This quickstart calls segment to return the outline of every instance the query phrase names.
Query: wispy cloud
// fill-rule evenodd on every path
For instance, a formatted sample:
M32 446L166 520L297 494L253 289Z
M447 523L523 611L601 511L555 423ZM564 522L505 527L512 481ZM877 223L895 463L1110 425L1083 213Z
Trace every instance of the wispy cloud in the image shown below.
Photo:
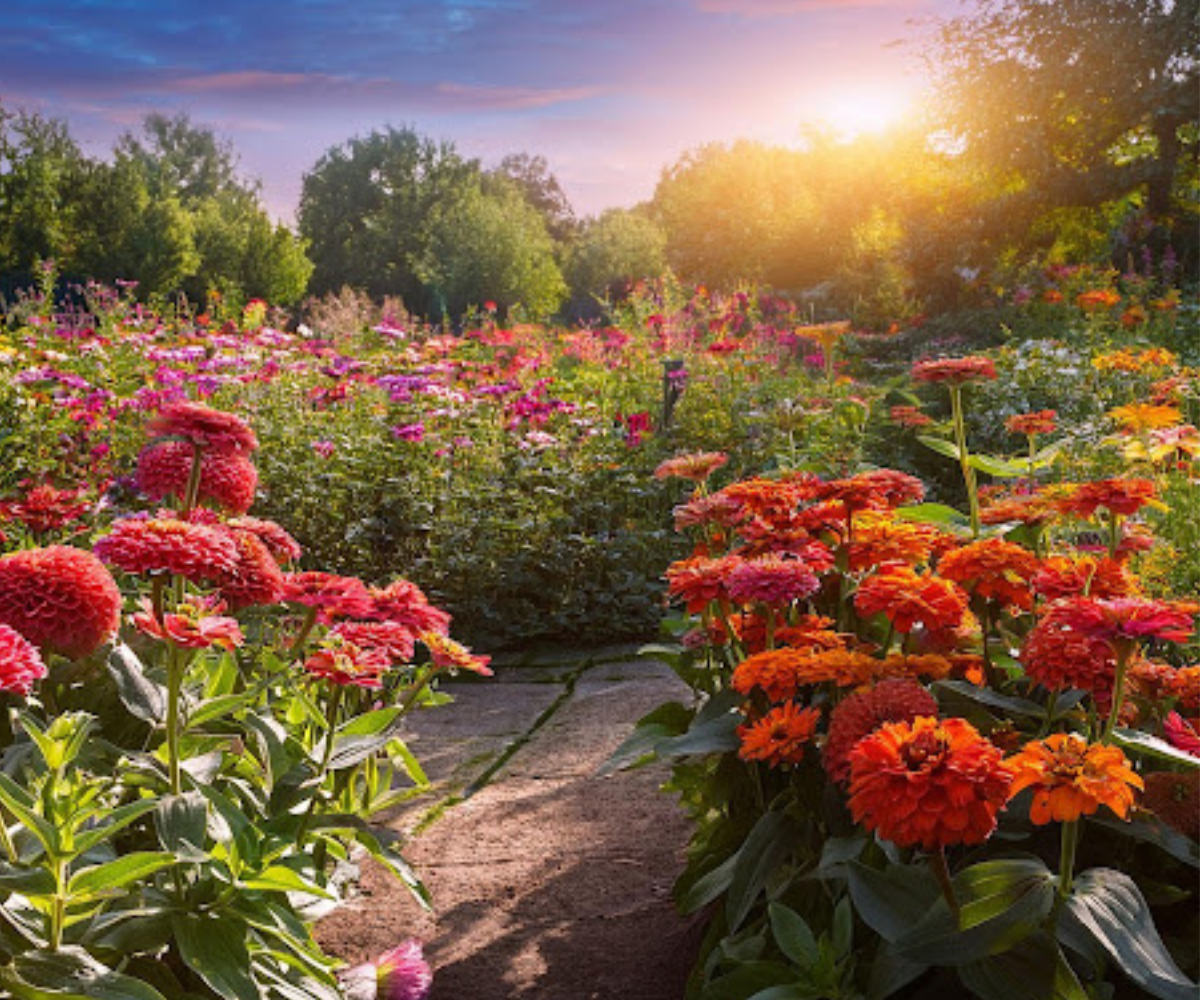
M859 10L865 8L885 8L918 10L928 6L923 0L697 0L696 8L702 12L712 14L731 14L753 19L786 17L819 11Z

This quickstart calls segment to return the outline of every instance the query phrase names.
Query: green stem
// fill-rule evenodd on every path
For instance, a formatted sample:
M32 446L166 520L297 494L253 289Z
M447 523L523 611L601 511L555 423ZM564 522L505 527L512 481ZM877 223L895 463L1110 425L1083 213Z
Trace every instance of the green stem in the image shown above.
M770 606L766 606L766 621L765 625L766 631L766 649L771 650L775 649L775 625L776 625L774 608Z
M307 607L304 619L298 632L290 647L289 654L291 660L297 660L303 653L305 644L316 623L318 615L318 607Z
M193 443L192 461L187 484L185 491L181 512L181 516L185 521L192 511L198 504L201 482L203 450L200 445Z
M179 647L171 641L168 647L168 696L166 722L166 740L169 778L172 794L179 795L182 791L182 776L180 762L180 743L181 731L180 708L184 670Z
M968 495L972 535L973 539L979 536L980 526L979 503L975 470L970 464L970 457L967 446L965 420L962 399L962 386L950 386L953 422L961 469Z
M928 860L930 868L948 905L956 925L959 921L961 908L957 899L950 876L943 848L939 848L937 852L929 855Z
M315 813L320 791L326 777L332 757L338 718L344 692L343 686L334 686L329 698L326 714L327 727L321 764L316 785L307 810L302 818L296 837L297 844L301 844L312 818Z
M16 863L18 859L18 855L14 844L9 833L7 825L7 819L1 810L0 813L0 841L11 863Z
M412 686L398 704L400 715L406 714L432 679L436 671L433 665L423 668L417 676Z
M1110 511L1110 517L1108 546L1109 558L1116 559L1117 554L1120 542L1121 531L1120 530L1121 520L1118 514Z
M66 863L65 859L56 859L54 863L54 876L56 888L52 901L50 936L50 951L56 951L60 950L65 925L66 905L66 892L65 877Z
M1100 742L1104 744L1110 743L1120 712L1124 698L1126 676L1128 664L1134 647L1128 640L1117 640L1116 645L1117 659L1111 709L1102 733Z
M1061 838L1058 891L1060 900L1065 900L1070 894L1073 883L1074 869L1080 831L1078 820L1062 823Z

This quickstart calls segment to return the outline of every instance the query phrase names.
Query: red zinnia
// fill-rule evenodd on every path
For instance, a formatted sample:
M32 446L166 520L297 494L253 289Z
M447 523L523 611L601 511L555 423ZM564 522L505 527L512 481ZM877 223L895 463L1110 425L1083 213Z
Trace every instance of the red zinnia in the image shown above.
M1006 429L1011 433L1029 436L1053 433L1056 429L1056 421L1057 413L1053 410L1044 410L1023 414L1019 414L1008 418L1005 423Z
M359 647L383 650L392 662L406 663L412 661L415 645L415 637L407 627L395 622L368 622L351 621L340 623L333 628L332 633L339 636L347 642Z
M373 605L367 588L358 578L342 576L316 571L285 574L281 601L316 608L319 612L319 620L328 623L339 618L366 618L371 614Z
M0 558L0 622L11 627L44 651L56 652L73 659L83 658L94 651L116 632L120 624L121 595L110 573L96 557L86 551L62 546L20 551Z
M242 419L233 414L212 409L202 405L187 402L173 404L163 408L157 416L149 422L147 429L151 435L157 437L176 436L184 438L195 446L214 451L247 453L257 449L258 443L253 431Z
M277 563L264 543L252 532L230 528L225 533L235 545L236 557L232 567L217 579L220 597L235 610L255 605L262 606L274 604L281 600L284 590L284 576Z
M851 774L848 804L856 821L901 847L918 846L931 851L958 844L977 844L987 840L995 829L997 812L1005 805L1013 775L1005 768L1000 750L983 737L966 720L919 717L911 722L886 723L873 734L861 740L850 754Z
M231 528L250 532L258 537L276 560L282 563L295 562L301 558L302 548L287 530L274 521L247 516L230 519L226 524Z
M232 513L242 514L253 505L259 475L254 466L241 452L205 450L202 456L198 500L209 501ZM136 476L138 488L151 499L160 500L168 496L183 497L189 481L193 457L193 447L189 442L165 441L147 446L139 453Z
M0 624L0 691L17 694L23 697L28 695L32 689L34 682L47 676L47 670L37 649L17 631L7 625Z
M921 361L913 365L912 374L913 379L918 382L941 383L958 386L971 382L994 379L998 376L992 360L984 356L968 356L964 357Z
M1059 500L1057 504L1061 511L1083 518L1093 517L1099 507L1105 508L1113 514L1125 516L1132 515L1155 498L1157 489L1152 481L1143 479L1107 479L1077 485L1067 496Z
M212 581L229 572L237 562L237 548L232 538L225 532L217 528L172 518L144 519L135 517L116 521L108 534L96 540L93 549L100 559L129 573L144 575L159 573L175 574L193 581Z
M366 689L382 689L382 676L391 664L385 651L378 649L363 649L338 637L330 636L305 661L304 668L311 674L338 686L351 685Z
M727 585L729 575L742 562L738 556L729 556L717 559L695 557L673 563L667 570L668 592L684 601L689 613L698 613L711 602L725 600L729 597Z
M227 650L239 647L245 642L237 620L218 614L225 607L219 600L197 599L178 606L174 612L163 613L161 621L156 617L151 601L143 599L142 610L132 616L133 625L143 633L160 640L169 640L179 647L199 649L215 646Z
M82 518L89 508L88 501L80 499L84 491L80 489L70 490L60 490L48 484L42 484L27 490L20 499L2 504L0 508L6 516L12 517L24 524L31 531L40 534L59 529Z
M372 602L372 611L365 617L379 621L390 621L403 625L419 637L423 633L448 634L451 617L448 613L430 604L425 594L416 584L401 578L383 588L370 588L369 592Z
M863 617L882 612L899 632L910 633L919 622L929 631L942 632L951 630L959 626L967 609L967 596L953 583L931 574L919 574L906 565L884 567L880 572L862 582L855 597L855 608Z
M920 716L935 716L939 713L936 699L920 685L910 680L884 680L872 689L854 692L837 706L831 714L828 734L823 751L823 764L832 781L844 785L850 778L850 755L857 743L886 722L909 722Z

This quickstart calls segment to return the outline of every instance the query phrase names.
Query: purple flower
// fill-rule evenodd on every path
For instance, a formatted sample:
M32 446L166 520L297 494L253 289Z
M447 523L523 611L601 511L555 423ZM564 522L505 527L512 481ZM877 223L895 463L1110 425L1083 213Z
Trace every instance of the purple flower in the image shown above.
M313 440L310 445L313 451L321 457L327 459L331 457L335 450L335 446L334 442L327 440Z
M390 430L394 437L399 440L414 442L419 442L423 440L425 435L425 425L421 422L411 424L394 426Z

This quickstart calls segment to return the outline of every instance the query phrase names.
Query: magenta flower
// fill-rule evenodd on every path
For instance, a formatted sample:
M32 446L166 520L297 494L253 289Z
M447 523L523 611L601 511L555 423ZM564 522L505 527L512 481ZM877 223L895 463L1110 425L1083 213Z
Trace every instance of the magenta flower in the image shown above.
M432 973L423 956L421 944L417 940L409 939L379 957L376 961L352 968L340 976L342 989L348 1000L427 1000L432 983Z
M392 435L399 440L414 442L419 442L423 440L425 435L425 427L423 423L418 422L412 424L393 426L391 430Z

